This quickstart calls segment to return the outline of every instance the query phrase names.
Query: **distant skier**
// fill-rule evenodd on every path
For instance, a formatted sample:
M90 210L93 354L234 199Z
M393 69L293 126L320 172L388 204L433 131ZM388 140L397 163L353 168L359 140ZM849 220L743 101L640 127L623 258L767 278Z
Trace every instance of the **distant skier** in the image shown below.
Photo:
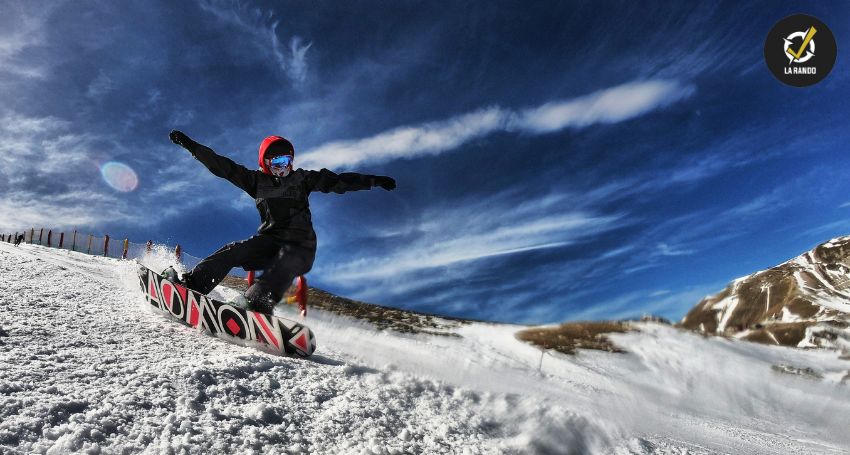
M204 294L210 293L233 267L265 271L244 294L244 304L251 310L270 314L275 304L280 301L295 277L305 274L312 268L318 241L312 225L308 197L312 191L343 193L348 191L365 190L378 186L386 190L394 190L397 184L391 177L348 173L337 174L326 169L319 171L299 169L293 170L294 147L286 138L272 135L264 139L259 148L258 162L260 170L251 170L215 153L212 149L196 142L180 131L174 130L168 135L172 142L185 148L215 175L228 180L254 198L262 221L257 234L245 240L229 243L196 265L193 270L184 274L181 281L186 286ZM176 272L171 267L163 273L168 279L177 280Z

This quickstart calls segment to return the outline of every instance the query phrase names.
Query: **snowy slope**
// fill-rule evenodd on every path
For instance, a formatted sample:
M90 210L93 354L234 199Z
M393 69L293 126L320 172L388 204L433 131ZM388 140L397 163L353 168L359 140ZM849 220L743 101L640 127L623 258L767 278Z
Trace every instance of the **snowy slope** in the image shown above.
M643 323L641 332L611 336L628 354L583 351L576 357L542 353L512 337L520 326L473 323L457 327L458 338L376 332L372 327L341 316L314 311L308 321L318 337L318 352L310 359L281 358L202 335L155 312L144 301L131 263L26 245L0 244L0 453L134 453L608 453L615 454L686 453L849 453L850 439L845 418L850 414L850 386L845 379L850 363L833 351L808 351L704 337L662 325Z

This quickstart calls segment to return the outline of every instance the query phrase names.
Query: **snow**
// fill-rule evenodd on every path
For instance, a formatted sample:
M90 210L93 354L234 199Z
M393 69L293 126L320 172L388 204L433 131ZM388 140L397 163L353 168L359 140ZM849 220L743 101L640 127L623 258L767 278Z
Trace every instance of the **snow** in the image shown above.
M729 297L721 301L723 305L720 307L724 309L719 314L723 315L718 325L717 329L717 333L723 333L737 306L739 302L739 297L734 293Z
M639 323L640 331L610 337L629 354L582 351L575 357L542 351L513 338L521 326L478 323L459 326L454 337L376 332L369 324L313 309L307 322L317 335L318 349L311 359L284 358L206 336L166 318L143 301L133 263L28 245L16 247L3 243L0 252L0 453L350 453L359 454L428 453L778 454L797 453L847 453L850 448L845 416L850 415L850 388L846 379L850 364L835 351L791 349L702 336L655 323ZM164 253L148 258L148 266L164 268L169 262ZM233 291L219 288L216 295L227 297Z

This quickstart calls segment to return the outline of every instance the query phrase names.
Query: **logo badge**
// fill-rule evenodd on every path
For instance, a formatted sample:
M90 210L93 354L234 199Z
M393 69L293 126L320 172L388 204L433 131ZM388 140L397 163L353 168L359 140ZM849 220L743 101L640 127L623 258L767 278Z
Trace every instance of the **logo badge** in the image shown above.
M822 22L815 17L803 14L796 14L780 20L769 32L764 46L765 60L769 69L777 79L786 84L797 87L804 87L812 85L824 79L832 69L836 61L837 51L835 39L830 29Z

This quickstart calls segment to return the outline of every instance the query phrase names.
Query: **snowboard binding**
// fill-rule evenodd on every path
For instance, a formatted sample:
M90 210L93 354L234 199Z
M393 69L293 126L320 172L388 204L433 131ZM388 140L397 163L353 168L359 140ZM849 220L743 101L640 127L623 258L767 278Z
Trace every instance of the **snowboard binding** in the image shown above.
M287 289L281 302L290 305L297 304L301 317L306 318L307 312L308 290L306 278L302 275L297 277L292 285ZM254 285L255 271L249 271L246 279L249 287ZM277 302L275 302L270 306L273 308Z
M292 286L290 287L289 291L293 291L291 294L288 292L284 299L285 303L289 305L296 304L298 305L300 315L306 318L307 308L307 301L308 297L307 292L307 283L306 279L303 275L296 277L295 282L294 291Z
M184 287L192 289L190 277L189 273L183 273L181 278L179 273L173 266L169 266L159 274L173 283Z

